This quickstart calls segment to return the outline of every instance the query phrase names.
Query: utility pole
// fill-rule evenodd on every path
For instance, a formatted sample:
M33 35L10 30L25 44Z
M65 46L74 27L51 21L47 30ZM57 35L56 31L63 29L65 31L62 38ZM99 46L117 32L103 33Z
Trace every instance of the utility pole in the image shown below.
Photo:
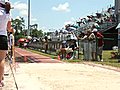
M115 13L117 21L117 25L118 24L120 23L120 0L115 0ZM118 53L120 57L120 27L116 29L118 29ZM118 61L120 61L119 59Z
M27 36L30 36L30 0L28 0L28 27Z

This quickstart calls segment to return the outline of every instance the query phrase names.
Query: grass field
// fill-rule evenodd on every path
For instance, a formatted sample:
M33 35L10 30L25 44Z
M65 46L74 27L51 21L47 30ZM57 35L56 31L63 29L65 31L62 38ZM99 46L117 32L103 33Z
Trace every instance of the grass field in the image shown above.
M118 59L113 58L115 59L111 59L111 52L115 52L117 51L109 50L104 50L103 53L103 62L93 61L89 61L97 64L107 65L111 66L118 67L120 68L120 62L119 64ZM67 62L85 62L81 59L83 59L83 55L80 55L80 60L70 60Z
M101 62L97 62L95 63L105 64L103 65L108 65L116 67L120 67L120 63L118 63L118 59L111 59L111 52L115 52L117 51L109 50L105 50L107 51L103 51L103 60L105 61Z
M89 61L97 64L108 65L116 67L119 67L120 69L120 63L118 63L118 59L111 59L111 52L115 52L117 51L109 50L104 50L103 53L103 60L105 61L101 62L96 61L92 62L94 61ZM85 62L81 59L83 59L83 55L80 55L80 59L72 60L63 60L64 62L75 63L80 63ZM28 50L38 54L40 54L50 57L54 59L57 59L57 56L46 54L38 51L27 49Z

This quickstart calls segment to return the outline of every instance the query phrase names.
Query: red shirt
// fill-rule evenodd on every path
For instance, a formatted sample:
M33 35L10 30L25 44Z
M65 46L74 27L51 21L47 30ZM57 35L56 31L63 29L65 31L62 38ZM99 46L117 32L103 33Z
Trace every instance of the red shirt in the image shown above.
M103 39L104 37L101 33L97 32L97 36L96 34L98 41L98 47L99 47L103 46L104 42Z

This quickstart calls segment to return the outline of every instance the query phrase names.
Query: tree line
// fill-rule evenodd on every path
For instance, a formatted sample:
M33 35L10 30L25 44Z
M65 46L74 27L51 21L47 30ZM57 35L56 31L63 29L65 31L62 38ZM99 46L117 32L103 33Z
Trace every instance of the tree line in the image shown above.
M16 42L19 38L23 38L27 36L27 31L29 30L25 28L25 21L23 17L18 17L20 18L12 19L12 27L13 27L15 31L14 36L15 36L15 40ZM32 24L34 25L30 25L30 36L33 37L37 37L37 38L45 36L43 35L47 35L50 33L45 32L44 33L42 29L39 30L38 28L38 24Z

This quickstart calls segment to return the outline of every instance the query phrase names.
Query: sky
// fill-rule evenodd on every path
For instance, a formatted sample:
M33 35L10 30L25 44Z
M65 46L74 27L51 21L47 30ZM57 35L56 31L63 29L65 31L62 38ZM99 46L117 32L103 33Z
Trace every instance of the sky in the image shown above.
M107 10L108 7L113 6L114 6L114 0L30 0L31 4L31 10L30 8L31 13L30 15L31 17L30 21L31 26L33 24L38 24L38 28L44 30L44 32L52 31L61 29L62 28L67 24L72 23L74 23L81 18L86 17L88 15L93 15L97 12L101 12L103 10ZM10 0L11 4L12 2L12 7L14 7L15 8L11 10L11 14L13 19L17 18L22 17L25 19L25 24L27 29L27 23L28 17L27 19L28 13L28 0Z

